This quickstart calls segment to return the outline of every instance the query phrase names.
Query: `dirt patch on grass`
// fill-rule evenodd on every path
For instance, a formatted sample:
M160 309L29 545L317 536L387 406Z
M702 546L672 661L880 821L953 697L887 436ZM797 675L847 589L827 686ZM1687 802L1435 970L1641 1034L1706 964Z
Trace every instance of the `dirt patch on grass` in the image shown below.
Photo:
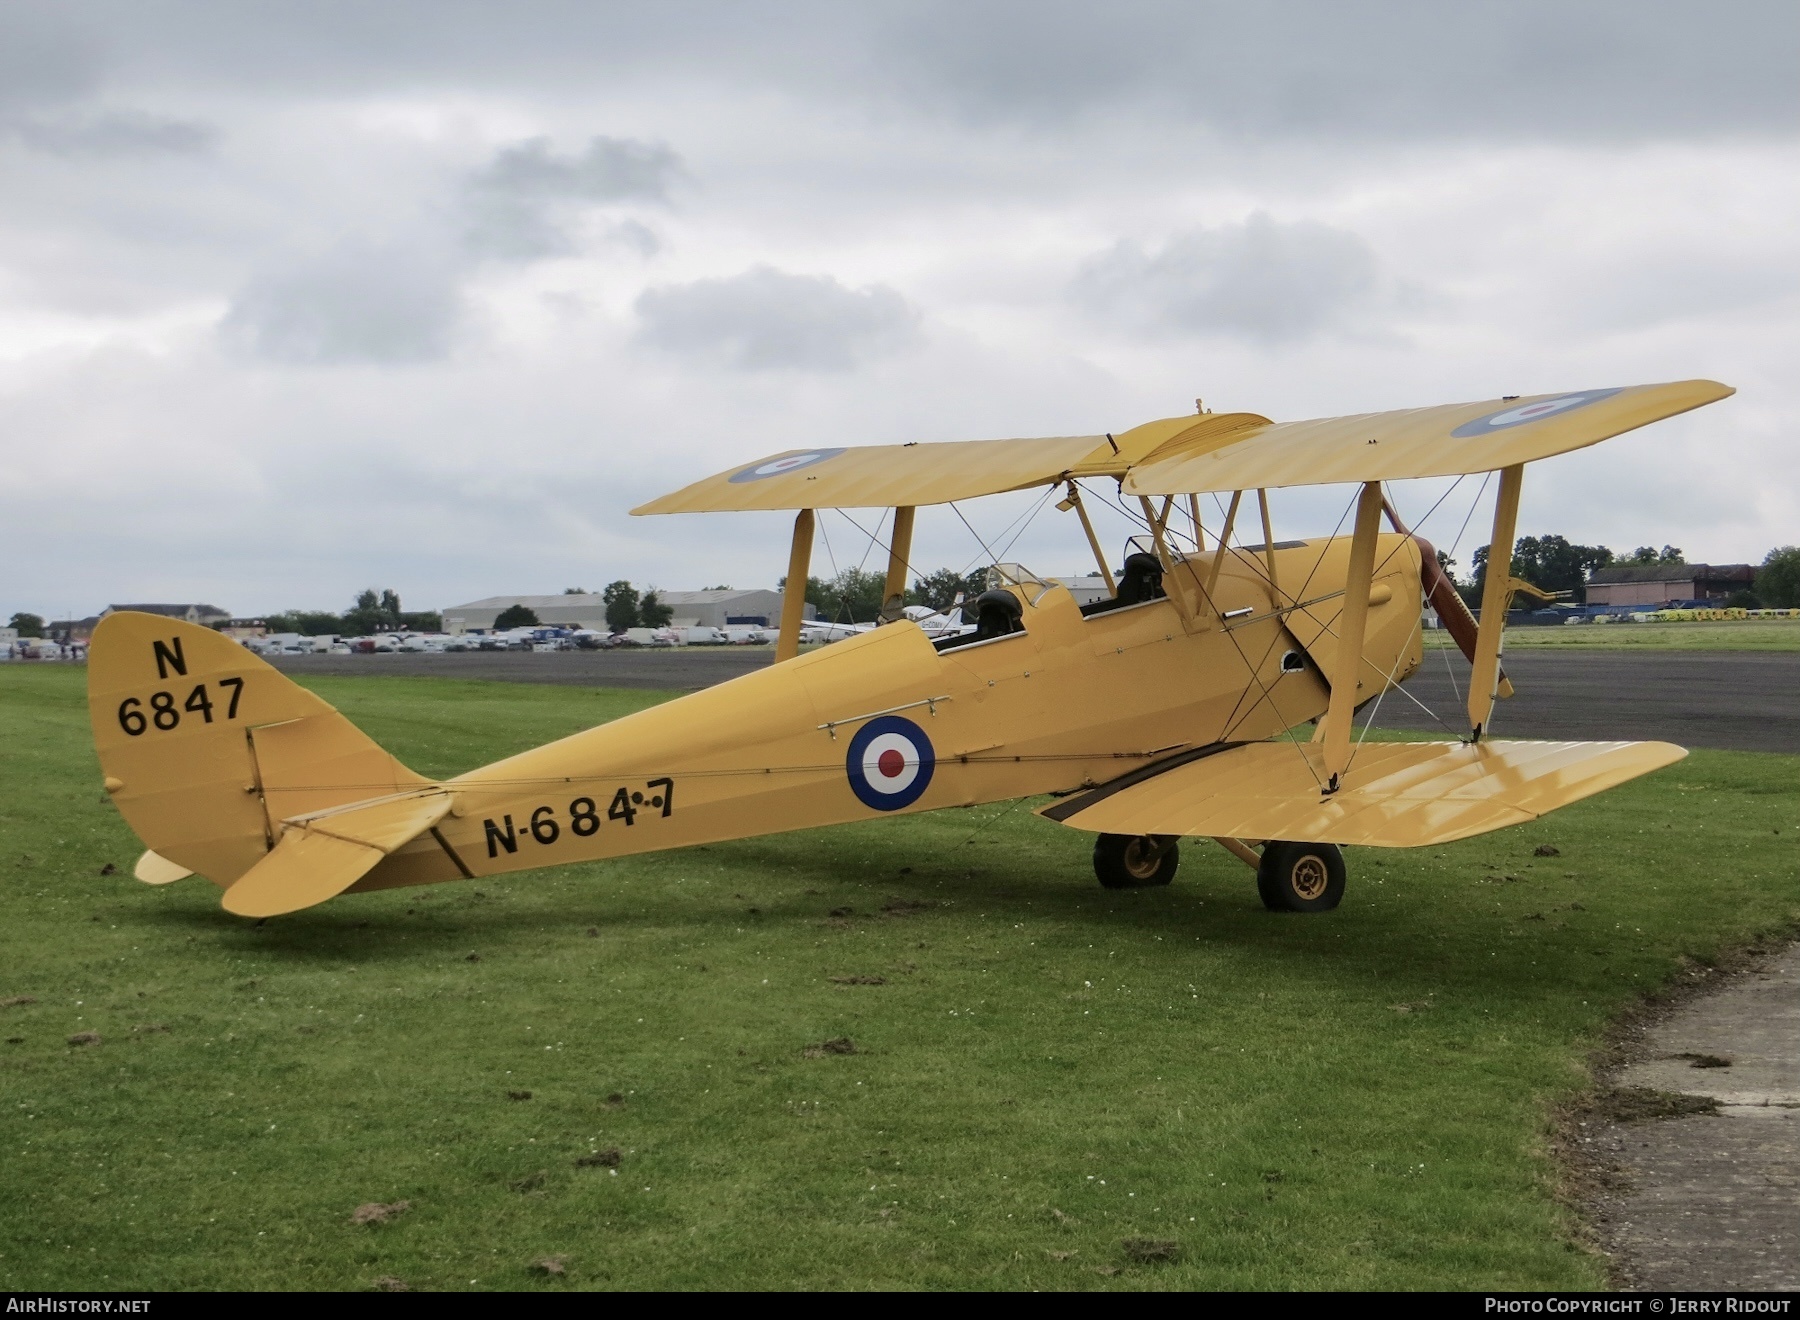
M396 1276L384 1275L376 1278L372 1283L372 1288L377 1291L396 1293L410 1291L409 1284Z
M619 1148L613 1147L576 1158L574 1162L577 1167L593 1167L616 1168L622 1164L622 1153Z
M27 995L16 995L0 1000L0 1008L8 1008L34 1004L39 1001L33 996Z
M84 1047L101 1043L102 1037L98 1031L88 1030L70 1035L67 1039L68 1045L76 1047Z
M802 1049L803 1058L820 1058L835 1055L852 1055L858 1052L856 1045L850 1037L840 1037L826 1040L816 1045L810 1045Z
M548 1276L566 1276L568 1257L564 1255L553 1255L541 1257L532 1262L531 1269Z
M1180 1254L1180 1244L1173 1240L1138 1237L1123 1239L1120 1244L1121 1251L1128 1259L1141 1264L1169 1263L1178 1259Z
M836 986L878 986L887 984L886 978L878 975L851 975L849 976L834 976L827 979Z
M410 1201L402 1200L391 1203L365 1203L355 1208L350 1216L350 1222L355 1225L374 1225L385 1224L412 1209Z
M529 1194L541 1191L548 1178L548 1170L539 1170L533 1173L512 1181L508 1185L513 1192L521 1194Z
M506 1093L508 1099L515 1102L524 1101L530 1101L533 1097L533 1093L528 1090L510 1090Z

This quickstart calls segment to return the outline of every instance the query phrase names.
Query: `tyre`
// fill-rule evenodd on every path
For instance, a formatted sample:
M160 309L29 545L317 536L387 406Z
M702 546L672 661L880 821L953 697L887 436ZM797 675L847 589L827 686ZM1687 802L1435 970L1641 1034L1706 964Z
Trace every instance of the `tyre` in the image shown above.
M1341 901L1346 883L1346 870L1340 849L1332 844L1271 841L1263 848L1257 876L1258 892L1265 906L1271 911L1320 912L1335 909Z
M1095 872L1102 886L1111 889L1122 889L1163 886L1169 884L1175 876L1179 863L1178 839L1174 836L1134 836L1102 834L1096 840L1093 854Z

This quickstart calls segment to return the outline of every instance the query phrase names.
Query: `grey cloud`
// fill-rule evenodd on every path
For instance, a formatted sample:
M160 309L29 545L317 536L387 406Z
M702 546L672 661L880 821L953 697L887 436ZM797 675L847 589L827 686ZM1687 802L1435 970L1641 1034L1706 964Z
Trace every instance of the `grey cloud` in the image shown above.
M1375 307L1381 290L1379 263L1368 245L1354 233L1307 221L1282 223L1259 211L1241 224L1199 229L1173 237L1156 252L1128 239L1085 263L1070 290L1078 304L1143 330L1245 337L1267 343L1305 339L1326 330L1347 326L1352 317Z
M109 157L166 154L196 154L211 148L218 135L212 125L140 112L112 112L100 114L22 117L11 125L12 132L26 145L38 151L60 156Z
M795 275L760 266L737 276L648 289L636 300L640 341L676 353L716 360L742 369L790 368L819 371L843 371L905 349L918 340L918 313L898 292L880 284L852 290L831 277Z
M256 279L237 297L220 327L228 344L258 358L295 365L324 365L348 363L400 364L433 361L447 356L463 309L453 266L401 248L351 247Z
M1800 125L1792 71L1800 61L1800 7L1787 0L1595 0L1436 5L1407 0L1118 0L1103 6L1066 0L887 0L852 6L797 0L781 3L595 3L591 0L521 0L502 9L463 0L397 0L375 7L340 0L284 7L95 0L67 21L120 78L144 73L202 84L309 91L480 84L536 93L588 89L598 78L642 88L681 80L774 90L787 97L871 103L919 116L1046 124L1129 105L1169 113L1225 134L1244 137L1569 140L1792 132Z
M681 168L679 155L665 145L596 135L580 153L557 154L547 138L533 138L502 149L488 165L469 178L469 242L475 249L492 255L525 260L568 254L576 247L568 229L569 212L578 206L628 202L662 203ZM642 250L648 231L640 224L626 241Z
M891 85L918 104L934 103L974 120L1057 122L1127 103L1170 111L1222 134L1242 138L1461 140L1471 137L1544 140L1641 139L1740 132L1792 132L1800 123L1791 70L1800 62L1800 10L1785 0L1733 0L1705 7L1678 0L1515 0L1503 5L1434 5L1392 0L1302 0L1246 5L1234 0L1121 0L1103 7L1025 0L979 5L937 0L888 11Z
M67 6L35 6L17 4L0 7L0 109L13 110L66 103L92 92L100 81L106 32L83 32Z
M490 165L475 177L477 188L521 196L601 202L639 199L664 200L671 177L679 170L679 157L666 145L595 136L581 154L557 155L547 138L534 138L501 150Z

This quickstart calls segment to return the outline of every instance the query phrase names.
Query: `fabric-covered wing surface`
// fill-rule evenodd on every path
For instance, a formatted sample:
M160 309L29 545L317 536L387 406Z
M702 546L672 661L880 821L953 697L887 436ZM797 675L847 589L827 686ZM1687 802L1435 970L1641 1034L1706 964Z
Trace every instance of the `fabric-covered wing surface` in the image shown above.
M1358 749L1338 793L1324 797L1323 747L1317 744L1255 743L1226 749L1114 791L1105 786L1041 809L1039 814L1083 830L1131 835L1178 835L1284 840L1387 847L1410 847L1449 842L1526 821L1684 758L1686 750L1663 742L1556 742L1486 741L1479 743L1366 744Z
M1130 471L1125 483L1126 493L1151 495L1405 479L1491 471L1577 449L1732 395L1732 388L1709 379L1592 390L1274 424L1247 431L1225 446L1169 444Z
M1155 420L1115 435L922 443L794 450L763 458L704 479L631 510L634 515L730 511L927 506L1046 484L1067 477L1123 477L1132 465L1161 450L1177 448L1192 455L1269 425L1269 419L1253 413L1193 415Z
M826 448L789 451L713 476L631 510L635 514L929 505L1041 484L1080 464L1096 447L1107 448L1105 436L1090 436Z

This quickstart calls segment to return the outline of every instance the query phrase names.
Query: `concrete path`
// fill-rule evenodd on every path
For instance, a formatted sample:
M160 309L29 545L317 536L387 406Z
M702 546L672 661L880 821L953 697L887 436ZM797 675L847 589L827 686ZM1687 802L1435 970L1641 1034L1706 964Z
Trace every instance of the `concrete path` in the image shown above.
M1613 1075L1612 1084L1711 1097L1719 1103L1718 1114L1605 1126L1587 1147L1623 1172L1627 1190L1601 1195L1594 1207L1602 1238L1629 1287L1652 1290L1800 1289L1800 945L1767 963L1645 1028L1630 1050L1633 1060Z

